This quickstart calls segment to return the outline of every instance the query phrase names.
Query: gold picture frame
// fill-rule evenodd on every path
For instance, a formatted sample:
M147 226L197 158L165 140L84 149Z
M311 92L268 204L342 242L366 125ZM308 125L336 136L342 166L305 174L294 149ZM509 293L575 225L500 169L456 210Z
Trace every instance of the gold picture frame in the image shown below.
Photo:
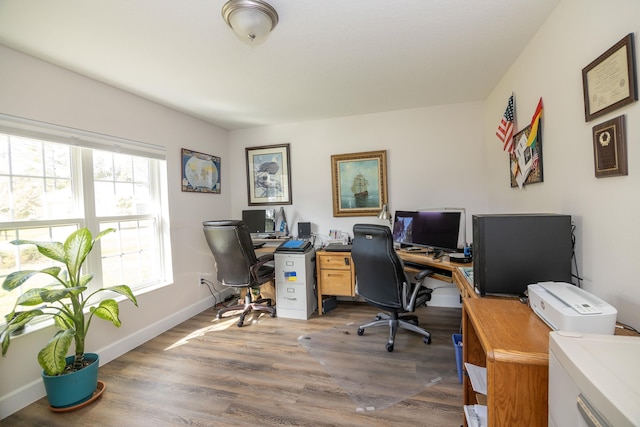
M281 144L246 148L248 205L252 206L263 205L292 205L290 150L290 144Z
M625 116L623 115L597 125L593 127L594 164L595 175L597 178L614 176L628 175L626 134Z
M588 65L582 70L585 117L585 123L633 102L638 99L636 76L634 37L633 33L630 33Z
M335 155L331 155L332 175L333 216L337 217L356 216L377 216L384 205L388 203L387 186L387 173L386 150Z

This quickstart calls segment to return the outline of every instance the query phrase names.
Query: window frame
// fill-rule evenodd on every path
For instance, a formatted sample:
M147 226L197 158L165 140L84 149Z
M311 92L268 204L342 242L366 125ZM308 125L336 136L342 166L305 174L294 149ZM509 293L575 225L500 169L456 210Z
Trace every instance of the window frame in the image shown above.
M88 227L94 236L100 232L102 224L135 221L139 231L140 221L151 221L154 225L154 261L159 266L157 275L154 280L133 284L127 283L135 294L139 295L149 289L164 286L170 283L172 274L169 244L167 209L167 181L165 148L159 146L30 120L0 114L0 133L48 142L68 145L71 149L71 188L74 212L70 217L59 219L44 219L0 221L0 230L21 230L65 225L79 228ZM107 215L97 216L95 202L93 163L93 150L143 157L148 160L149 174L149 205L153 207L152 212L140 214ZM96 275L90 285L96 288L103 287L102 250L101 244L97 244L89 255L84 268ZM0 324L5 323L5 319L0 317ZM46 171L42 172L46 180Z

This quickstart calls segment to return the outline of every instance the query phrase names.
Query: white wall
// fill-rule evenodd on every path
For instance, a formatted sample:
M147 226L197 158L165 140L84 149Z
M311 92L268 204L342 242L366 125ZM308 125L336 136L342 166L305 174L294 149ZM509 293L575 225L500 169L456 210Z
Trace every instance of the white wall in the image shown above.
M640 233L637 217L640 206L640 178L638 140L640 136L640 103L635 103L585 124L581 70L588 64L629 33L635 33L637 58L640 23L640 3L636 0L616 0L612 2L597 0L563 0L486 100L485 133L489 206L493 212L554 212L571 214L576 224L576 247L577 261L584 288L615 306L619 310L618 320L640 328L640 294L634 265ZM512 90L515 95L518 129L528 125L540 96L544 102L543 146L544 183L530 185L523 190L511 189L507 180L507 155L501 151L501 146L494 133ZM628 176L603 178L594 178L592 126L624 114L627 120Z
M360 222L383 224L377 217L333 217L331 169L331 155L380 150L387 150L387 169L390 210L448 207L467 207L467 216L486 210L483 130L483 103L466 103L399 111L233 131L230 132L231 166L244 174L231 182L233 193L240 196L232 198L232 214L239 218L242 209L248 209L246 174L245 147L285 143L291 143L292 205L284 207L293 235L297 232L297 221L312 222L312 232L328 235L330 228L352 233L353 224Z
M122 328L116 329L109 323L98 320L91 325L93 329L87 346L89 351L100 351L103 364L211 305L212 299L206 287L199 285L199 275L214 273L213 259L203 237L202 224L204 220L228 215L230 211L230 193L231 169L228 165L227 132L214 126L116 89L0 46L0 113L13 115L165 146L167 150L168 191L171 235L171 251L173 255L173 281L170 285L138 297L139 309L127 302L121 305ZM37 352L50 338L52 331L40 331L13 339L7 357L0 362L0 419L45 394L36 360ZM220 156L222 160L222 195L181 193L180 151L182 147Z

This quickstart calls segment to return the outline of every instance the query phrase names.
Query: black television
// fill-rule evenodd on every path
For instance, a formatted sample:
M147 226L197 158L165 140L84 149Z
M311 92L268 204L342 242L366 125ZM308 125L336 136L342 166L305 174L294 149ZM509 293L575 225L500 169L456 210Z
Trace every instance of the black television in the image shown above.
M446 252L455 252L464 245L464 216L462 210L456 210L441 209L441 210L395 211L392 234L395 242L403 246L418 246Z
M473 275L474 285L481 296L493 294L523 296L528 285L543 281L571 282L571 262L573 251L571 216L559 214L484 214L472 216L473 236Z

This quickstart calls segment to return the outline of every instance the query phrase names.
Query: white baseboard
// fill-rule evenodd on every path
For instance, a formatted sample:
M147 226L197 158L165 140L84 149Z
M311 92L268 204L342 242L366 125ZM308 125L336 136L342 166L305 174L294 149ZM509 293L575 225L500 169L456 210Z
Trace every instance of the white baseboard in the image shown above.
M210 296L165 318L122 339L96 351L100 356L101 366L111 361L190 318L213 306L215 297ZM0 397L0 420L1 420L45 396L45 390L41 379L37 379L5 395ZM218 295L218 301L234 294L235 288L225 288Z

